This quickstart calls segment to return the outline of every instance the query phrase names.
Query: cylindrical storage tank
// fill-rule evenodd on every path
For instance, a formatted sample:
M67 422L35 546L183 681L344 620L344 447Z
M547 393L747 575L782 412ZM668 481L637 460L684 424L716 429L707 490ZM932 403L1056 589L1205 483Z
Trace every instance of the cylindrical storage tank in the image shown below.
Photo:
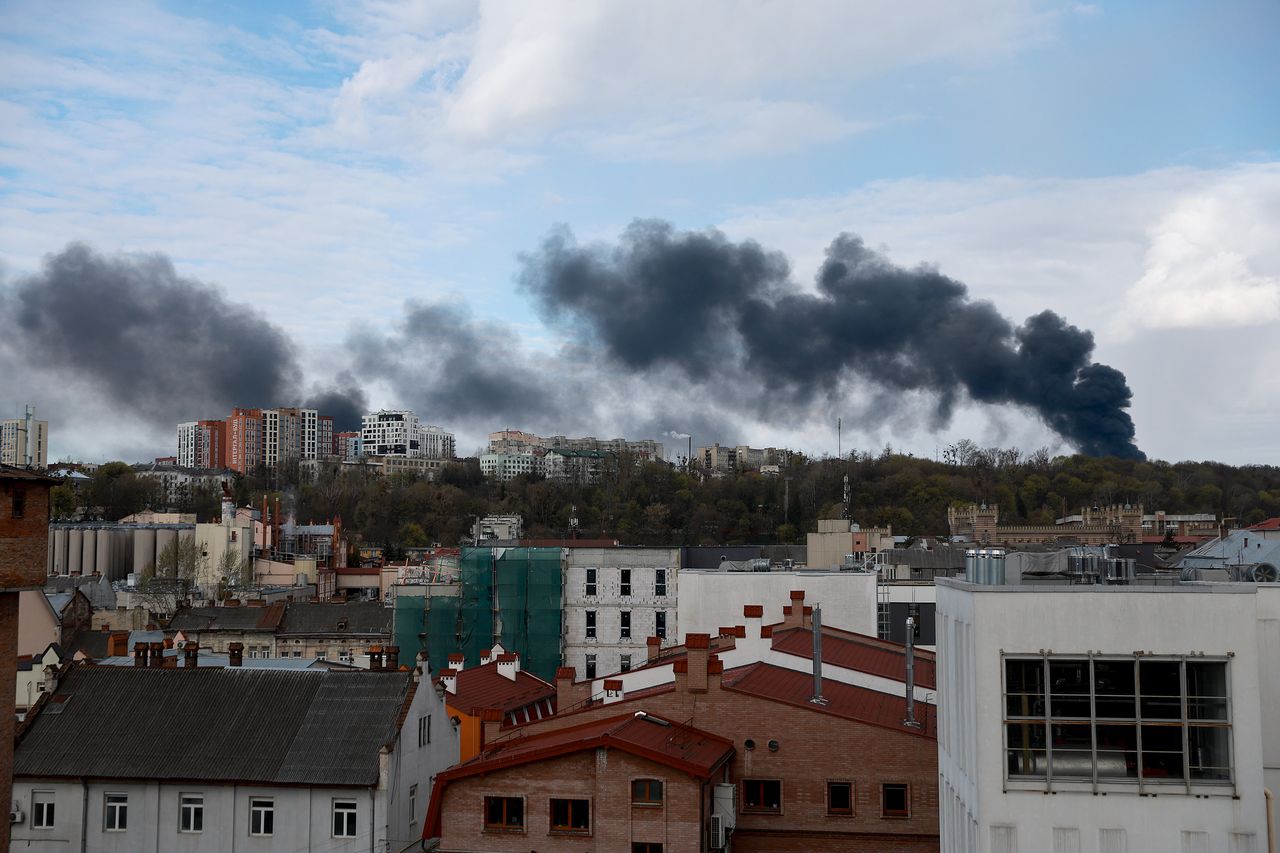
M990 568L989 583L993 585L1005 585L1005 565L1004 567L1005 553L1001 550L992 550L990 557Z
M68 574L80 574L82 557L82 547L83 531L79 528L71 528L69 532L67 550L67 566Z
M81 570L83 574L87 575L92 573L96 565L96 554L97 530L92 528L84 529L81 541L82 547Z
M112 568L112 581L120 580L125 578L132 569L132 561L133 537L132 531L126 529L116 528L113 532L113 538L115 549L115 557Z
M50 526L48 530L47 538L46 557L46 576L56 574L53 570L54 558L54 543L56 531L54 527Z
M111 570L113 551L113 531L108 528L103 528L96 531L95 570L99 575L108 576Z
M972 583L976 583L976 550L972 549L968 549L965 553L965 577L968 582Z
M66 555L68 538L68 532L65 527L59 526L52 529L54 534L53 547L53 566L52 575L65 575L67 570L67 559Z
M989 551L985 548L978 551L978 573L979 583L985 585L990 583L989 577L990 563Z
M159 564L167 549L176 546L177 538L177 530L170 528L159 528L155 530L155 559L157 566L157 576L161 575Z
M155 550L156 532L154 528L140 527L133 532L132 572L141 576L149 565L154 565L156 554Z

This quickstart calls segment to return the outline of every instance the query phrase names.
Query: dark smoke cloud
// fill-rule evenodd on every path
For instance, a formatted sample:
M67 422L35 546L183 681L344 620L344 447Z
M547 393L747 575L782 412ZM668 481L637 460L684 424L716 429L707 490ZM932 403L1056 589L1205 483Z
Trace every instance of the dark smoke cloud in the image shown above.
M731 394L722 376L748 377L802 409L836 396L858 379L895 391L926 391L936 396L935 426L944 425L964 396L985 404L1015 404L1033 411L1051 428L1086 454L1142 458L1127 411L1132 394L1119 371L1091 362L1093 336L1046 310L1016 327L987 302L971 300L964 285L926 267L910 270L895 266L848 234L833 241L817 277L816 294L795 288L785 258L752 242L733 243L718 231L679 232L664 222L636 221L615 246L577 246L566 231L552 234L538 252L522 257L521 285L535 297L548 321L573 327L625 371L645 371L668 366L714 393Z
M362 425L362 415L369 411L366 394L354 376L345 370L337 379L337 384L330 388L313 393L303 404L305 408L317 409L320 413L332 416L334 420L334 431L339 432L359 431Z
M45 257L41 272L16 279L12 287L0 293L0 335L6 338L11 357L23 359L31 369L86 383L114 405L153 418L172 421L223 415L231 406L273 405L298 386L299 374L293 344L284 332L250 309L228 301L217 288L177 275L171 262L160 254L104 257L83 244L72 243L62 252Z

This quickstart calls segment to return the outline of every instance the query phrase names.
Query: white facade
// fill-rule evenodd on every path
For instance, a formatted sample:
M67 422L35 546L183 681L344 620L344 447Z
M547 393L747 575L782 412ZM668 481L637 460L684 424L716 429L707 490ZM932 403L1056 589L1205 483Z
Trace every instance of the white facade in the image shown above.
M732 572L712 570L684 570L681 574L681 592L678 610L680 629L683 633L716 633L719 628L741 624L744 605L757 604L764 606L764 624L781 623L791 590L803 590L808 604L821 604L824 626L873 636L877 635L876 575L867 573L815 571Z
M363 415L361 437L361 452L367 456L447 459L455 456L456 443L453 434L437 426L423 425L417 415L408 410L380 411Z
M543 473L543 459L533 453L486 453L479 457L480 468L483 475L503 481L509 481L523 474Z
M574 667L580 679L618 672L625 667L643 666L647 657L647 637L662 636L664 646L679 644L680 630L677 605L679 548L580 548L568 550L564 591L564 665Z
M21 467L25 467L29 457L34 468L47 468L48 440L48 422L41 420L31 420L29 434L25 418L0 420L0 463Z
M1267 847L1262 765L1267 744L1275 761L1274 731L1264 744L1263 729L1280 727L1274 704L1268 709L1261 701L1264 683L1276 698L1276 658L1260 654L1261 597L1251 585L983 587L952 579L938 580L938 675L941 850L945 853L1076 851L1080 853L1261 852ZM1268 629L1279 646L1273 610Z
M198 422L185 422L177 425L177 444L176 463L180 468L196 468L197 444L197 436Z
M355 853L359 851L402 851L420 839L434 776L458 760L458 735L439 696L426 679L420 683L393 745L380 756L379 784L376 788L287 786L198 782L166 782L123 780L79 780L14 778L13 807L23 818L10 826L12 848L47 853L86 850L96 853L169 853L176 850L197 853L243 853L279 851L323 851L327 853ZM255 833L251 808L255 800L271 804L271 834ZM354 804L354 818L341 821L341 833L352 832L350 837L336 835L335 809ZM188 813L196 801L200 807L199 831L194 830L190 817L183 823L183 797L187 797ZM114 813L108 817L109 797L123 797L124 829L112 829L121 801L113 799ZM51 825L39 826L49 816Z

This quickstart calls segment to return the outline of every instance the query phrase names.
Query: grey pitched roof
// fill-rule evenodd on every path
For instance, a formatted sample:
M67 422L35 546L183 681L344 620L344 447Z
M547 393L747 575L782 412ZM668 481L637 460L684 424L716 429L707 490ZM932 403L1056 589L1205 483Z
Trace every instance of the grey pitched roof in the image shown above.
M298 672L233 668L181 669L74 666L18 744L14 761L14 775L32 777L75 777L367 786L378 784L379 749L392 740L413 684L409 673L354 673L313 670Z
M168 630L175 631L194 632L223 630L228 631L274 631L278 626L281 616L282 606L251 607L246 606L216 607L182 608L175 613L168 626Z
M327 603L293 602L288 605L279 629L279 634L390 634L393 611L378 601L371 602ZM345 621L345 627L338 627Z

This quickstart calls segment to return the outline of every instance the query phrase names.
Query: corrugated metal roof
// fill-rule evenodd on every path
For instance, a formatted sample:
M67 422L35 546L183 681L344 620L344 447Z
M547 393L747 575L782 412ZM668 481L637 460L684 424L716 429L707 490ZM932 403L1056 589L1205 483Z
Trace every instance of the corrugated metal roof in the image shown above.
M235 668L179 669L72 666L53 697L64 709L56 715L39 714L15 749L14 775L46 777L96 777L126 779L167 779L372 786L378 782L378 751L390 739L413 681L408 673L291 672Z
M377 601L368 602L328 603L293 602L287 606L279 630L279 634L390 634L393 610Z
M906 709L905 696L896 696L823 678L822 693L828 704L821 705L810 702L813 691L813 675L763 663L755 663L726 672L723 677L724 688L840 717L930 738L936 738L936 708L921 702L915 703L917 719L925 725L919 730L903 726Z
M837 634L823 629L822 661L829 664L905 682L906 672L905 646L878 638L844 632ZM773 649L812 660L813 633L810 629L793 628L773 631ZM922 687L936 688L936 679L934 657L932 653L917 649L915 657L915 682Z

